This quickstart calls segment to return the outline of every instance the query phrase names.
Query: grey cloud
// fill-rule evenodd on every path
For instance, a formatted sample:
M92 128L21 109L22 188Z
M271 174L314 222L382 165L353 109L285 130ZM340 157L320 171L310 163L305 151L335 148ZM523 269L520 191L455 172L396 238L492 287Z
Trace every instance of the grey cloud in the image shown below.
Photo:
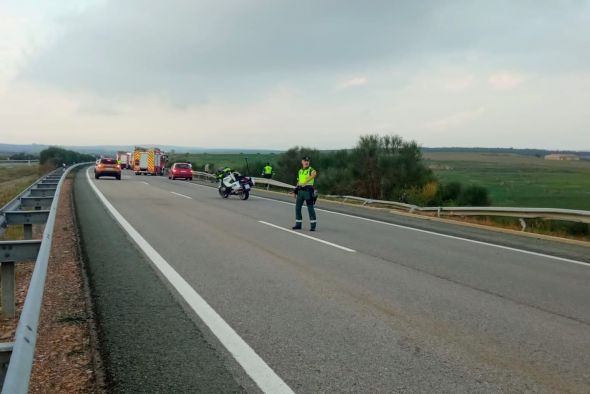
M431 56L460 54L472 51L485 54L499 65L519 63L535 68L541 60L545 67L559 68L581 66L587 67L590 63L587 38L590 32L588 2L521 2L425 1L421 2L383 1L358 2L346 1L191 1L129 0L124 2L112 1L62 21L64 35L50 48L32 58L20 77L76 91L86 91L111 96L162 94L178 104L195 103L216 94L248 95L285 79L310 78L397 64L401 62L420 64Z

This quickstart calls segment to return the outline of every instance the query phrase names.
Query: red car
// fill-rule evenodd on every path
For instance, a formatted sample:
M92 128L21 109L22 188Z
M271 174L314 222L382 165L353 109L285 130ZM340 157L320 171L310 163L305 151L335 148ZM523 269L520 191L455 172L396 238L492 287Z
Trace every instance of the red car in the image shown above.
M180 178L187 180L193 180L192 165L189 163L174 163L171 168L168 175L168 179L174 180Z

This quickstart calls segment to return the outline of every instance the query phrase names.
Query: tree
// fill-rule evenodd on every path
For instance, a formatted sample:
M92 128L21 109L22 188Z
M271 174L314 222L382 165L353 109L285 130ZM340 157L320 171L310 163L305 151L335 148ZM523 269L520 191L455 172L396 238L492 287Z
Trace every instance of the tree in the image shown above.
M298 171L301 167L301 160L304 156L308 156L312 159L311 164L312 168L315 164L313 163L320 163L321 158L318 150L312 148L300 147L296 146L281 154L277 162L276 179L289 184L295 184ZM319 178L320 171L318 171L318 176Z
M368 135L361 137L352 154L352 172L355 179L355 193L364 197L384 199L399 199L405 191L417 187L421 187L429 181L433 180L432 172L423 164L420 148L415 141L406 142L400 136L394 135L388 136Z
M484 187L476 185L472 185L465 188L461 193L458 198L457 202L459 206L487 206L491 205L491 200L489 196L488 190Z
M57 167L62 165L62 163L69 165L76 163L87 162L91 162L95 160L94 156L88 154L84 154L77 152L57 147L50 147L40 152L39 157L40 163L41 165L48 164Z
M287 183L294 184L297 172L301 166L300 161L303 156L310 156L312 160L311 165L319 172L316 184L323 194L350 194L363 197L385 199L399 199L410 190L415 190L434 180L432 173L423 163L420 147L413 141L404 141L400 136L394 135L383 136L373 135L361 136L356 146L351 150L324 151L320 152L315 149L303 147L294 147L280 155L276 164L276 178Z

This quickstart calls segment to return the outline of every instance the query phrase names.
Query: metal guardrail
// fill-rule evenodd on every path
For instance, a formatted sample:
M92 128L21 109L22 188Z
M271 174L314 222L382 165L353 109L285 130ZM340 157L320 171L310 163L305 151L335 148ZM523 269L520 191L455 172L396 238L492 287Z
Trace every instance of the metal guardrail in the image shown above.
M35 267L30 282L24 304L16 330L14 343L0 343L0 383L2 383L2 393L27 393L32 367L38 327L55 219L59 201L59 195L64 179L72 168L83 164L78 164L65 170L61 168L39 179L0 210L0 234L9 225L23 225L25 240L0 241L0 259L2 278L2 314L12 318L15 314L15 285L14 270L16 262L35 260ZM45 223L42 240L33 240L32 225Z
M363 205L376 204L388 206L398 209L406 210L411 213L436 213L437 217L444 216L499 216L512 217L520 219L523 232L526 228L525 218L535 218L555 220L571 221L585 223L590 223L590 211L553 208L501 207L421 207L414 205L391 201L377 200L353 196L326 196L330 197L343 199L343 201L350 200L360 201Z
M590 223L590 211L553 208L501 207L421 207L416 205L399 202L364 198L355 196L334 196L326 195L324 197L341 199L344 203L348 200L357 201L365 205L375 204L388 206L413 213L436 213L437 217L444 216L501 216L519 218L523 232L526 228L526 223L524 219L536 218L554 220L559 220L586 223ZM256 184L264 184L281 188L289 189L293 189L295 186L271 179L253 177ZM206 178L215 178L214 174L196 171L192 173L199 177Z

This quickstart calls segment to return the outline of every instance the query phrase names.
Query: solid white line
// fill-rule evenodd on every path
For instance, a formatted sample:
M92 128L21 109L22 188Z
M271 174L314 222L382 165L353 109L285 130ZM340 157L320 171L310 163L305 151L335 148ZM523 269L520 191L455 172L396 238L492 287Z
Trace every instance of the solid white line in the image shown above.
M339 249L344 250L348 252L357 252L353 249L352 249L333 243L317 238L306 235L299 232L288 229L263 221L258 222L278 229L279 229L284 231L290 233L303 237L316 241L321 243L326 244Z
M176 193L178 192L172 192L172 191L169 193L174 194L188 199L192 199L192 197L184 195L185 194Z
M88 182L96 194L107 209L155 266L177 291L220 341L263 392L270 393L294 393L291 389L268 365L229 325L170 265L126 220L113 206L99 190L92 181L88 171L87 172Z
M426 234L438 236L450 239L458 240L471 243L517 252L534 256L546 258L583 266L590 267L590 263L551 255L526 250L517 248L490 243L457 236L449 235L432 231L420 229L403 225L396 224L374 219L366 218L359 216L322 209L316 207L316 211L319 211L365 221L385 225L402 229L414 231ZM283 204L294 205L294 203L258 196L251 195L251 198L271 201ZM208 186L190 183L199 186L209 187Z
M536 252L486 242L435 232L387 222L338 212L316 208L316 211L320 211L342 216L375 223L418 232L466 242L498 248L500 249L512 251L535 256L547 258L564 262L590 267L590 263ZM285 204L294 205L293 203L257 196L251 196L260 199L267 200Z

